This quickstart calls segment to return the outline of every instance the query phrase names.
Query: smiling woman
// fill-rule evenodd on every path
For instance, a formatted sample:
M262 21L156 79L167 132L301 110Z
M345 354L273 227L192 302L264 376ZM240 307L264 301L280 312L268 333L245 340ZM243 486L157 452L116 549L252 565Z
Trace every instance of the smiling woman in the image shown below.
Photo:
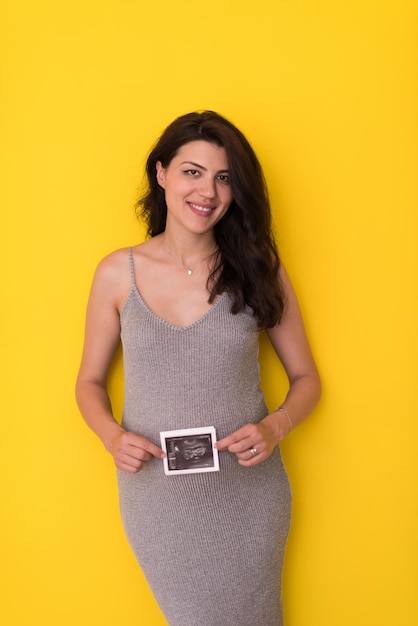
M167 205L167 217L165 230L175 229L178 237L182 229L197 233L203 233L213 229L217 222L225 215L232 201L232 193L229 182L228 169L228 161L225 148L202 140L190 142L180 147L176 155L165 169L159 160L156 165L158 183L165 191L165 197Z
M181 116L166 129L147 159L148 189L138 205L148 224L149 240L135 247L114 252L100 263L93 284L87 314L85 345L77 385L77 397L82 414L114 458L118 473L121 512L127 537L160 606L171 626L282 625L281 572L290 519L291 495L278 443L311 412L319 398L320 384L293 289L280 261L270 229L270 209L262 171L254 152L241 132L224 118L210 111ZM264 327L286 370L291 385L279 409L269 414L260 385L258 358L259 329ZM168 476L162 467L165 454L159 445L161 432L191 428L179 451L195 472ZM115 421L106 388L107 374L121 337L123 346L125 397L122 425ZM196 434L200 429L216 431L219 472L198 471L206 451Z
M259 162L252 148L243 134L226 119L209 111L201 113L193 113L180 117L169 125L149 155L146 166L148 189L138 203L138 211L148 224L148 232L151 238L163 233L167 244L167 190L161 186L156 173L158 168L166 169L177 156L180 150L186 150L190 144L206 145L222 154L223 149L227 158L224 166L228 169L228 180L232 195L229 208L221 220L215 225L213 233L219 253L210 269L208 282L209 302L213 302L222 292L229 291L233 297L232 312L237 313L245 305L251 306L261 327L274 326L280 319L283 309L283 293L281 283L278 279L279 259L271 231L271 211L264 176ZM196 258L200 241L193 241L192 248ZM195 177L201 174L193 165Z

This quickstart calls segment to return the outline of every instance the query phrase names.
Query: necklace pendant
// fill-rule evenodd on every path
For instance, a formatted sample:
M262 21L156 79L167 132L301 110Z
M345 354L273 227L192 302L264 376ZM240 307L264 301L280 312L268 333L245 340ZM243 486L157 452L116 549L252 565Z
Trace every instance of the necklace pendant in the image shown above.
M190 277L193 273L193 270L190 268L187 269L187 273Z

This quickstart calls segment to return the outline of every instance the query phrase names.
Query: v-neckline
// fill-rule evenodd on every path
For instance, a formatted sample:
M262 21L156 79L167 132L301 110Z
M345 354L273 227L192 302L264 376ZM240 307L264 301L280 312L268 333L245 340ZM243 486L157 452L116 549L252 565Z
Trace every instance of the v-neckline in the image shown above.
M142 296L136 284L132 286L132 290L135 294L138 301L149 314L158 321L165 326L174 330L179 331L185 331L194 327L205 320L219 304L224 298L226 294L225 292L221 294L214 304L213 303L206 312L193 322L184 326L178 326L169 322L153 311L148 305Z

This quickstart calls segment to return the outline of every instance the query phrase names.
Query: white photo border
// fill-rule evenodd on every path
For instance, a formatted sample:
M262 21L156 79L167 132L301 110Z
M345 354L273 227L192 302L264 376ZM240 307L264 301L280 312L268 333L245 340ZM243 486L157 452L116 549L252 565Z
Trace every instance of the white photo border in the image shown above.
M209 426L207 427L198 427L194 428L165 431L160 431L161 446L166 454L163 461L165 475L173 475L210 472L219 471L219 461L218 450L213 446L216 441L216 430L214 426ZM213 466L208 467L204 467L181 469L170 469L168 456L169 452L167 449L167 439L177 438L185 438L197 435L210 435L212 444L211 449L213 460Z

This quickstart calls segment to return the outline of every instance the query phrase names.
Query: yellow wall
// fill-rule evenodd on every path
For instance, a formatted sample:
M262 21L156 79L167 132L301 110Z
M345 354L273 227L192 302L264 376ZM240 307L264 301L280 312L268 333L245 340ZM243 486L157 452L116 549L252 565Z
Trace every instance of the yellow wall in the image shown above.
M142 236L133 216L132 206L145 153L162 128L177 115L199 108L212 108L231 118L251 139L266 169L283 257L295 282L324 382L323 402L313 416L282 445L294 492L294 516L284 575L286 626L409 626L418 624L417 453L418 430L417 409L417 184L416 4L411 0L292 0L184 2L128 0L2 0L0 22L3 63L1 187L2 321L0 475L2 480L0 622L6 626L110 626L114 624L157 626L165 624L122 535L112 461L80 419L72 393L80 355L86 299L95 265L109 250L136 242ZM271 408L282 397L283 375L263 341L262 369ZM120 366L112 374L113 397L118 415L121 407Z

